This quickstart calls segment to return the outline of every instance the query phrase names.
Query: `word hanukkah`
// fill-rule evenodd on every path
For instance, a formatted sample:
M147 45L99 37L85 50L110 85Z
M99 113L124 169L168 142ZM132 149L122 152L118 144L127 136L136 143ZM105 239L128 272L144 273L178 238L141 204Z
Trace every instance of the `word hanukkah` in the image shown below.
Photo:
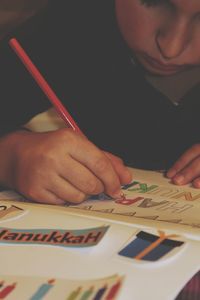
M20 229L0 228L0 244L37 244L58 246L65 247L86 247L93 246L98 244L105 234L109 227L110 226L104 226L100 227L87 229L74 230L48 229Z

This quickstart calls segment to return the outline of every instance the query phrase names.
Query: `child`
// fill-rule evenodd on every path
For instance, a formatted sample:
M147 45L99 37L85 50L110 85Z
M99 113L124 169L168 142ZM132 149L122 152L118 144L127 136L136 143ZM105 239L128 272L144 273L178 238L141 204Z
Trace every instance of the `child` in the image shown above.
M0 121L1 138L0 143L0 182L5 186L15 189L27 197L44 203L61 204L66 201L79 204L88 195L104 192L113 197L120 197L120 185L130 182L131 175L121 159L129 166L150 169L168 169L167 175L176 184L185 184L191 182L196 188L200 187L200 146L199 142L200 124L200 95L198 75L200 60L200 3L194 0L61 0L51 0L41 17L32 19L15 34L31 57L72 115L88 139L81 136L67 128L51 132L39 133L29 132L19 128L33 116L51 106L48 101L8 46L5 40L0 49L1 102Z

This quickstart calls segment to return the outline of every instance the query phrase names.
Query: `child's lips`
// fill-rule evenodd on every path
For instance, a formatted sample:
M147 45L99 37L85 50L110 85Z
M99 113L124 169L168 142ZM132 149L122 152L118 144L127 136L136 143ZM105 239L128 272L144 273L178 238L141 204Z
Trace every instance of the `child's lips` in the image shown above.
M139 52L134 54L139 63L141 63L145 69L151 73L161 75L172 75L194 67L194 65L192 64L188 64L184 63L180 64L172 64L161 61L163 60L157 59L144 52Z
M151 57L147 55L144 55L144 59L146 60L148 64L152 66L153 68L158 69L162 71L166 71L177 72L184 69L185 68L187 67L184 65L166 64L164 63Z

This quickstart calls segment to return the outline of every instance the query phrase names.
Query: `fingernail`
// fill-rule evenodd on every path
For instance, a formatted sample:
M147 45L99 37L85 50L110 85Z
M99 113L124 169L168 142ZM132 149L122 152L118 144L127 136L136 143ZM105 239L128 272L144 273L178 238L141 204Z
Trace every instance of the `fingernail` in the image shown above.
M113 194L112 197L115 199L117 199L122 197L122 192L123 191L119 190Z
M179 184L183 184L184 182L184 176L182 175L178 175L174 177L173 180L175 183Z
M176 175L176 171L174 169L170 169L167 173L167 177L170 178L174 177Z
M126 198L125 194L121 191L121 193L120 198L125 199Z

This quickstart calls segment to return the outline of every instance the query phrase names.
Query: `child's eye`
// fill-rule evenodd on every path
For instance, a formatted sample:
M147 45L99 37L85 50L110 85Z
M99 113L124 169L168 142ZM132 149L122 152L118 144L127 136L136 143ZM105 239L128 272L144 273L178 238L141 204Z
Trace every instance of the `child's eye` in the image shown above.
M141 4L144 5L148 6L148 7L161 5L166 4L170 1L167 0L140 0Z

